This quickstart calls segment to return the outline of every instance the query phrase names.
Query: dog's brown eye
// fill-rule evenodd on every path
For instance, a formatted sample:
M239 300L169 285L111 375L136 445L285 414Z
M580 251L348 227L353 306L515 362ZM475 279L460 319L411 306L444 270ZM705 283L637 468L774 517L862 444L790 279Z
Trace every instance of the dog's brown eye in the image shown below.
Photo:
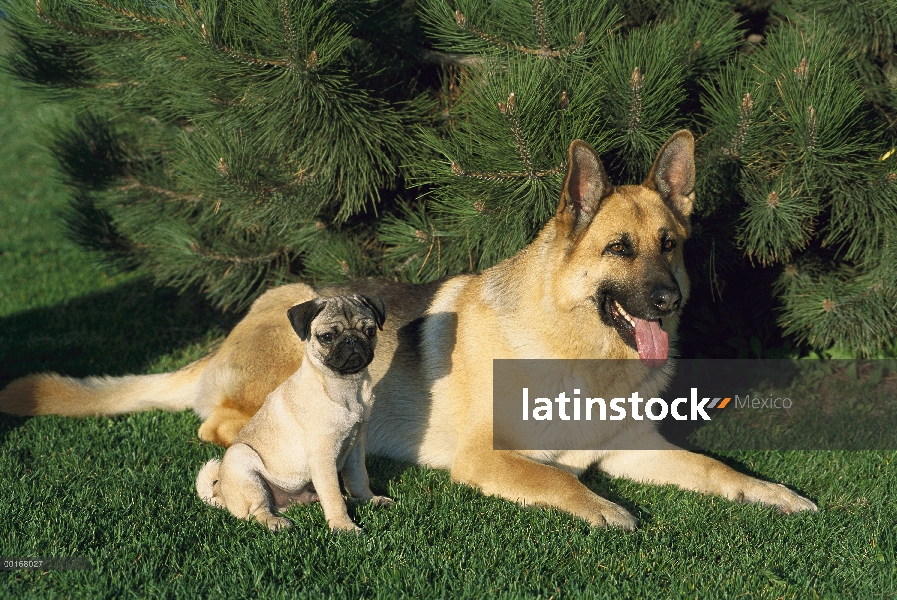
M611 245L610 248L613 252L617 253L621 253L625 250L625 246L621 243L618 242Z
M376 333L376 328L372 326L369 326L365 328L364 333L368 338L373 338Z
M321 343L328 344L332 342L333 340L333 336L331 333L327 332L326 333L318 335L318 339Z
M666 239L662 244L662 250L665 251L671 251L676 246L676 242L675 241L671 239Z

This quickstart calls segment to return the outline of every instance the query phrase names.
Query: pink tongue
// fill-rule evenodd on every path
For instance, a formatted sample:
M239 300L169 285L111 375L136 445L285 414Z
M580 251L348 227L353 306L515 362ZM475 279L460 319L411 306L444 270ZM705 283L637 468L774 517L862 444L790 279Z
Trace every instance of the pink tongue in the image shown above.
M668 343L668 334L662 330L658 321L650 321L632 317L635 325L636 342L639 356L643 364L652 367L658 367L663 365L668 357L669 346Z

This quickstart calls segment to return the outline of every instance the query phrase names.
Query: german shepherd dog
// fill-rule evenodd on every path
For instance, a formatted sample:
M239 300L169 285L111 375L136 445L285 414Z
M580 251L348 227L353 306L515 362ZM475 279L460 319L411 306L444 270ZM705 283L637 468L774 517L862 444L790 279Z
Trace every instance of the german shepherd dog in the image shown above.
M640 450L622 450L613 442L621 433L619 423L601 422L589 447L603 450L531 451L493 449L492 359L581 358L630 359L624 372L576 374L601 390L602 378L613 375L647 398L658 394L669 378L664 369L651 369L666 359L690 285L683 263L683 245L689 235L695 178L692 134L684 130L675 133L660 150L645 183L613 187L595 150L579 139L569 145L567 170L557 211L531 244L512 257L479 274L460 275L422 286L366 280L320 290L323 295L358 293L382 296L394 314L382 333L376 357L369 367L377 402L371 416L368 452L449 471L454 480L524 505L554 506L584 519L594 526L634 528L637 521L624 509L592 492L577 479L591 465L611 475L719 495L735 501L772 505L787 513L816 509L815 504L781 485L752 478L708 457L683 450L667 443L650 424L638 432ZM0 396L0 410L21 415L57 414L66 415L113 414L154 408L195 410L203 420L198 437L227 447L274 389L299 368L303 350L286 314L289 308L320 294L302 283L275 288L260 297L215 353L170 374L75 380L48 373L16 380Z

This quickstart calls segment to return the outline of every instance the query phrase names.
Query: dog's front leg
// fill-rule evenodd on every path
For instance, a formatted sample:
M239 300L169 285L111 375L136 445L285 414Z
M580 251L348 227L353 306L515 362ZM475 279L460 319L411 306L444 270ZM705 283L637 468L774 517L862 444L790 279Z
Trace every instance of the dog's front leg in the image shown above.
M600 468L612 476L629 478L638 481L657 484L672 484L684 489L719 495L737 502L758 503L776 507L787 514L807 510L816 511L818 507L814 503L792 491L783 485L762 481L739 472L712 458L677 448L668 444L669 450L631 450L609 453L599 463Z
M346 505L340 489L335 457L328 451L315 453L310 459L309 465L313 485L318 496L327 521L332 531L360 532L361 530L351 519L348 514ZM318 445L322 448L326 446Z
M481 441L493 439L490 431L488 435L471 436L468 443L460 447L451 468L451 475L454 480L479 488L485 494L499 496L524 505L552 506L573 514L598 527L614 526L629 530L635 529L636 519L623 508L595 494L585 486L572 474L555 467L535 462L511 451L495 450Z
M359 433L355 443L347 457L344 467L341 472L342 479L347 493L352 497L365 501L369 501L376 506L388 506L394 504L393 500L386 496L375 496L369 488L369 478L365 463L366 459L365 440L366 432L363 428Z

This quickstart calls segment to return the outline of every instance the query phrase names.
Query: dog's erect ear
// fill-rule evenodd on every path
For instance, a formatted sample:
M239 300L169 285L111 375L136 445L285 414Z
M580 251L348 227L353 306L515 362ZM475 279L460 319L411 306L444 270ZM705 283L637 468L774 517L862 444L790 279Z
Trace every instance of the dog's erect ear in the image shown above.
M693 209L695 178L694 149L694 138L688 130L680 130L671 136L658 153L644 186L657 191L665 203L683 223L688 224Z
M563 184L557 216L574 235L585 229L590 223L599 209L601 201L613 191L599 157L592 147L582 140L575 140L569 145L567 171Z
M368 296L360 294L356 294L354 297L367 307L374 313L377 326L381 331L383 328L383 324L385 321L387 312L385 300L378 296Z
M326 306L326 300L319 298L314 299L292 307L286 312L294 330L303 342L307 341L311 334L311 324L314 319Z

